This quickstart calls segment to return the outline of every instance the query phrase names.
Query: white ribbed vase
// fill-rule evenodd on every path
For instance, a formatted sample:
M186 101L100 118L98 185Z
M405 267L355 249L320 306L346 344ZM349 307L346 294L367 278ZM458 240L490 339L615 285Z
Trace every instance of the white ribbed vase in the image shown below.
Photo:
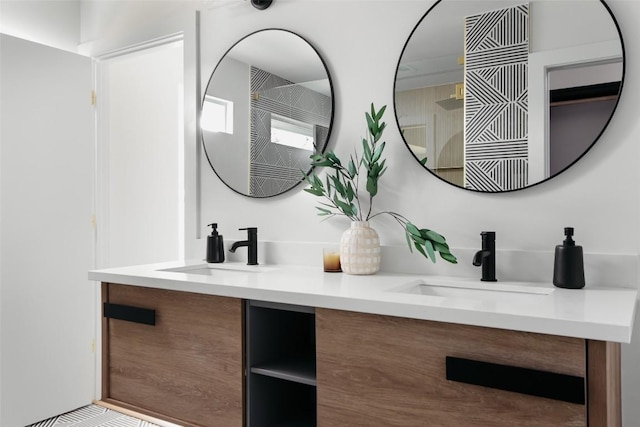
M356 275L366 275L375 273L380 269L381 255L379 237L376 231L370 227L368 221L353 221L350 228L342 234L340 248L340 261L342 270L344 273Z

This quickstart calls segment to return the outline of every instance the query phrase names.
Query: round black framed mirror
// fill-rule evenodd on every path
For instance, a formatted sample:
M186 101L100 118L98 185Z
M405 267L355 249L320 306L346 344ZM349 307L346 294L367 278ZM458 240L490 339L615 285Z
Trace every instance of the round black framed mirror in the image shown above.
M528 2L505 0L438 0L424 15L413 30L403 49L397 68L394 90L396 118L405 142L415 159L434 175L455 186L478 192L508 192L530 187L558 175L579 160L599 139L615 112L624 81L624 46L619 27L608 5L602 0L566 1L532 0Z
M302 171L311 172L310 154L324 152L331 133L334 107L332 82L325 63L313 46L301 36L287 30L277 29L265 29L247 35L228 50L213 71L203 97L200 127L205 154L214 172L231 189L242 195L259 198L276 196L292 189L302 182Z

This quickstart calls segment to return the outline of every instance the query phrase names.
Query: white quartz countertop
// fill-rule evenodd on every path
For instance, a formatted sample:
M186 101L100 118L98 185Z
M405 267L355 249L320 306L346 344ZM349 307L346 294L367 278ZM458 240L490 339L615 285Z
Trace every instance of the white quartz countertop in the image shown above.
M97 281L281 303L327 308L428 320L625 343L630 343L636 307L637 290L623 287L590 285L578 290L556 288L551 283L509 282L485 283L474 279L380 272L374 275L358 276L341 273L324 273L321 268L280 265L248 266L236 263L206 264L200 261L133 266L90 271L89 279Z

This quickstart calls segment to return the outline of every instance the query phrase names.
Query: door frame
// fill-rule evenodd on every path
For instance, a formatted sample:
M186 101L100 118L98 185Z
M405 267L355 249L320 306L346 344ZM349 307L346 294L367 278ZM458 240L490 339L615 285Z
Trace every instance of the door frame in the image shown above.
M93 74L95 91L95 221L96 227L95 250L96 268L103 268L108 264L109 242L107 237L110 229L109 208L109 136L108 115L109 99L106 67L111 60L132 54L141 53L152 49L170 46L179 43L183 46L183 88L186 87L188 66L187 62L189 57L185 48L185 36L183 32L179 32L94 56ZM192 131L188 124L192 119L193 109L187 108L190 96L185 89L183 100L182 126L184 129L180 160L181 198L185 200L180 217L182 227L180 239L180 257L185 258L186 248L192 238L187 232L199 212L189 203L194 197L193 193L199 179L199 161L197 169L192 166L194 156L193 144L189 144ZM98 400L102 397L102 350L97 350L96 355L96 385L95 394ZM101 322L97 322L96 331L96 343L102 343L102 333ZM100 296L96 300L96 313L102 313L102 302Z

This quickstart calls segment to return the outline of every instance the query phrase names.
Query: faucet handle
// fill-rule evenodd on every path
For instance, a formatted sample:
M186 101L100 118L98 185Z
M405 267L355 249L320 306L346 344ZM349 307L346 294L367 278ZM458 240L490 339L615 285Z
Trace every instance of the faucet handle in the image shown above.
M256 227L247 227L243 228L239 228L239 230L246 230L248 233L249 234L253 233L257 233L258 228Z

